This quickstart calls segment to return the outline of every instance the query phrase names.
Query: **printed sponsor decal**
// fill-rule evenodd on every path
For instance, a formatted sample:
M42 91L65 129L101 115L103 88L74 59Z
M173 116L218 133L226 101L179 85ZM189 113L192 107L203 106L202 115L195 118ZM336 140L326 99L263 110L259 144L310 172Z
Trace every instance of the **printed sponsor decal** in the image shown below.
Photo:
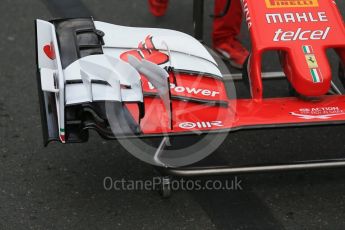
M56 59L56 56L53 43L52 41L51 43L44 46L43 49L43 50L45 54L49 59L54 60Z
M326 12L321 11L319 12L303 12L289 13L291 12L283 13L267 13L266 16L266 20L268 24L272 24L283 23L281 24L290 23L308 23L327 22L329 21Z
M275 42L303 41L312 40L326 40L331 30L330 26L321 27L325 22L329 22L326 12L302 12L292 13L289 12L285 13L268 13L265 15L267 24L280 24L284 25L294 23L319 23L321 29L314 30L310 30L300 27L295 30L284 30L284 28L280 28L276 30L273 40Z
M265 0L267 8L298 8L305 7L303 8L312 7L319 7L318 0Z
M293 116L295 116L301 119L309 120L316 119L323 120L327 120L332 118L336 116L345 115L345 111L338 107L317 107L315 108L302 108L298 110L300 111L295 112L291 112L289 113Z
M156 48L153 42L153 36L149 35L145 38L145 40L139 43L138 47L139 48L134 50L130 50L121 54L120 58L125 61L128 61L128 55L132 55L137 58L137 59L142 60L144 59L149 61L158 65L166 64L169 60L169 56L166 54L162 52L157 49Z
M301 28L299 28L295 31L285 31L282 29L278 29L275 33L275 35L273 39L274 42L279 42L283 41L284 42L295 41L300 40L298 41L317 40L326 40L331 29L330 27L326 27L325 29L321 30L304 30Z
M246 20L248 26L248 30L250 30L252 26L252 23L251 19L250 12L247 1L246 0L242 0L243 6L243 10Z
M315 56L314 54L307 55L306 53L305 58L306 56L306 60L310 69L314 69L318 68L318 64Z
M219 95L220 93L220 92L207 89L203 89L190 87L184 87L186 86L178 85L178 86L172 83L170 83L170 87L172 91L172 92L179 93L184 93L193 95L197 96L200 95L204 96L215 97ZM154 90L155 88L152 83L148 82L148 86L150 90Z
M310 70L310 73L312 77L313 82L316 83L322 83L323 81L322 73L321 72L317 62L316 57L313 50L312 46L307 45L303 45L302 48L305 55L306 61Z
M204 122L184 122L179 124L179 126L180 128L188 130L196 128L209 128L218 127L222 127L224 126L222 121L208 121Z

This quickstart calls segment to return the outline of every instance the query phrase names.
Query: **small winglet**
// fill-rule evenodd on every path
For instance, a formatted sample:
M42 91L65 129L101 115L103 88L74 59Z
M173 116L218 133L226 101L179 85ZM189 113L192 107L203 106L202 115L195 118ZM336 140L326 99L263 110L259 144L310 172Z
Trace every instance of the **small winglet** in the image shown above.
M40 69L41 79L41 87L43 91L57 93L59 92L59 88L58 90L55 85L55 77L56 71L51 69L46 68L42 68Z
M128 55L128 61L136 70L145 75L152 84L157 90L160 97L162 99L168 115L169 117L169 126L172 127L172 109L170 89L169 79L169 75L164 69L157 65L153 63L146 60L141 61L132 55Z
M82 69L81 68L80 72L83 83L83 84L86 88L89 98L90 103L91 102L93 101L92 86L91 79L88 73L86 72Z

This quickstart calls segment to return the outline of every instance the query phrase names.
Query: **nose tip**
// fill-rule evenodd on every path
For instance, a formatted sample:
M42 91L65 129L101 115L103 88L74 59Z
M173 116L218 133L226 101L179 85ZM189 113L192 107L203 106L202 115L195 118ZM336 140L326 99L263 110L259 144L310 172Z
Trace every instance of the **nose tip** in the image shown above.
M288 78L290 82L297 92L302 95L307 96L321 96L327 94L329 90L331 85L332 75L330 67L326 53L326 50L321 47L314 44L313 46L309 45L303 45L301 49L297 49L291 50L288 56L287 55L288 60L286 61L287 65L283 68L288 69Z

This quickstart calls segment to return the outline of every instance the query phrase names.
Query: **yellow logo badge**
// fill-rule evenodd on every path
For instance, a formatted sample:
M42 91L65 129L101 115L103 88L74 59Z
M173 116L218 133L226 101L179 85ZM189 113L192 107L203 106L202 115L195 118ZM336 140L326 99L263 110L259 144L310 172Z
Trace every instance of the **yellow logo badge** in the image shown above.
M291 8L314 7L319 7L318 0L265 0L267 8Z
M305 55L306 59L307 62L310 69L318 68L319 67L315 56L314 54L308 54L310 55Z

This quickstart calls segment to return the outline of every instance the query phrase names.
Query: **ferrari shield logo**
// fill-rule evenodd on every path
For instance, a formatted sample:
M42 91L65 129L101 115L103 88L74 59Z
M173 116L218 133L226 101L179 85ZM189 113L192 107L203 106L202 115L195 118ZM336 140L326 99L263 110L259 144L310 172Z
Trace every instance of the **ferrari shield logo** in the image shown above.
M310 69L317 68L319 67L315 56L314 54L307 54L309 55L305 55L307 63Z
M305 45L301 47L303 51L304 52L307 64L310 71L310 74L314 83L322 83L323 81L323 77L317 62L316 56L315 56L313 47L309 45Z

